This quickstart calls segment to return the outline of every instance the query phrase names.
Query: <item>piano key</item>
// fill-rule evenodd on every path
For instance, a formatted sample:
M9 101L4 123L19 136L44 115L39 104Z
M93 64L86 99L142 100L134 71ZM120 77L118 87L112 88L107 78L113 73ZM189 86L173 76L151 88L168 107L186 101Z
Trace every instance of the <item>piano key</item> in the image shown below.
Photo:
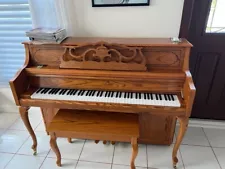
M162 94L144 93L138 92L140 93L130 92L123 92L107 91L85 90L70 89L48 88L38 88L34 94L30 96L32 97L30 98L43 99L65 100L82 101L99 102L114 103L135 104L146 105L165 106L180 107L180 103L178 98L177 95L173 94Z

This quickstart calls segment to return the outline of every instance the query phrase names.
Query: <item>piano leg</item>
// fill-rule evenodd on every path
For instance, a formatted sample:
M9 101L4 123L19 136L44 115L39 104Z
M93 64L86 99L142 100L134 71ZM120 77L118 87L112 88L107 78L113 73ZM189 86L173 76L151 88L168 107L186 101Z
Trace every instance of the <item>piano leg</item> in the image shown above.
M71 143L72 143L72 138L67 138L68 142Z
M131 139L132 151L131 162L130 163L131 169L135 169L136 168L135 165L135 160L138 154L138 147L137 138L133 138Z
M59 166L60 168L61 164L61 154L57 145L56 138L57 140L55 133L50 133L51 139L50 140L50 144L51 148L55 153L57 157L57 161L56 162L57 166Z
M180 124L179 131L176 141L176 142L173 149L172 157L173 163L173 167L176 169L176 166L178 162L177 153L179 148L184 136L188 126L189 118L187 117L181 116L183 117L177 117L178 120Z
M33 142L32 148L34 152L33 155L36 155L37 153L37 141L36 136L31 126L28 116L28 111L30 107L19 107L19 109L20 115L23 121L23 122L25 125L28 131L32 138Z

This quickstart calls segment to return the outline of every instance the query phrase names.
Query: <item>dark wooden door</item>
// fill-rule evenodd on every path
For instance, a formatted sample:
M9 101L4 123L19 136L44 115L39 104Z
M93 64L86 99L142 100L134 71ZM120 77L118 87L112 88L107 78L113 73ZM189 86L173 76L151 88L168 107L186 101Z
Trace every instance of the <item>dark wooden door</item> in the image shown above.
M198 118L211 119L225 119L225 29L223 27L211 27L215 21L209 22L208 27L207 25L209 17L217 17L212 19L217 19L217 23L221 16L225 21L225 13L218 18L218 11L216 14L215 10L219 9L219 0L194 0L192 18L190 26L188 39L194 46L191 54L190 61L190 67L196 87L197 91L192 113L192 117ZM222 19L220 23L224 22ZM225 5L224 8L225 11Z

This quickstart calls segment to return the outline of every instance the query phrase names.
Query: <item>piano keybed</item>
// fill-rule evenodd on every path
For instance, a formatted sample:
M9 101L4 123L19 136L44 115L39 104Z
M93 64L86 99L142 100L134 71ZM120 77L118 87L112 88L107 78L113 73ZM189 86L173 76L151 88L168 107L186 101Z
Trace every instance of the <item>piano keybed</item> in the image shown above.
M141 105L163 106L174 107L181 107L181 105L177 95L173 94L164 94L136 92L129 92L111 91L107 91L87 90L71 89L49 88L38 88L31 96L32 99L55 100L79 101L88 102L95 102L124 104Z

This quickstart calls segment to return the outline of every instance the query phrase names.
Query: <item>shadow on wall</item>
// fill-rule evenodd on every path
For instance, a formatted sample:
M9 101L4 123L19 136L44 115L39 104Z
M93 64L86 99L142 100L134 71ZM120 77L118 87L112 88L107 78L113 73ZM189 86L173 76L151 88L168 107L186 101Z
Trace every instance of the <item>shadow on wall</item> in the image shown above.
M5 112L13 113L17 113L18 111L18 109L14 101L14 100L10 87L1 87L0 90L0 113Z

